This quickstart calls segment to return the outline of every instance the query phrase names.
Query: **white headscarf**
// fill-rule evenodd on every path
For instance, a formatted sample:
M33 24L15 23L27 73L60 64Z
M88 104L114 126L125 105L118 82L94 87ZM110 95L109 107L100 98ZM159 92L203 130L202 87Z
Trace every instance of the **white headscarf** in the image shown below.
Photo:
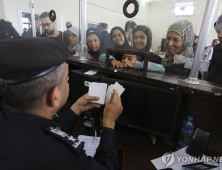
M80 38L81 36L79 31L79 27L73 26L74 27L70 27L68 30L75 34L77 36L78 40L78 42L80 42ZM70 50L75 47L78 43L77 43L73 45L71 43L68 48L70 49L68 50Z

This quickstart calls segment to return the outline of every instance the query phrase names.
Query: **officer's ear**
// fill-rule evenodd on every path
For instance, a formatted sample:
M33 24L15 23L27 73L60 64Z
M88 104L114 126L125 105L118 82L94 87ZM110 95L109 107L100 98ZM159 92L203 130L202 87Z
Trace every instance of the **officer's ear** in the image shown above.
M60 105L61 98L61 94L59 89L56 85L55 87L51 88L46 94L47 105L51 107L56 107L57 109Z

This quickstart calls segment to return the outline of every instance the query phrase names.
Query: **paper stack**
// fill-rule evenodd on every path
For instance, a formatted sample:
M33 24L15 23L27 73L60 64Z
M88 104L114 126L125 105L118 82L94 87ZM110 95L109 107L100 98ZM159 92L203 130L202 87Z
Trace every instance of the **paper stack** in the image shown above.
M94 82L90 83L88 82L84 84L88 84L89 88L89 93L88 91L89 96L98 96L100 99L97 101L90 101L93 103L104 104L104 102L106 103L111 97L112 92L113 94L113 89L115 89L118 95L118 97L120 97L122 93L123 93L125 89L117 82L114 84L112 84L108 86L108 91L107 88L107 84L105 83L98 83Z

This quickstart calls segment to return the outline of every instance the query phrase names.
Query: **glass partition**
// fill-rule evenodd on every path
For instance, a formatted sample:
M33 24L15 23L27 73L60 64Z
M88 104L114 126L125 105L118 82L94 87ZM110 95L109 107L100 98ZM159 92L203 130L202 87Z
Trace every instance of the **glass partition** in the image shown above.
M139 10L136 16L132 18L127 18L123 13L123 7L126 0L86 0L86 22L85 26L86 30L83 37L87 44L81 43L81 29L82 31L81 13L83 9L81 5L82 0L66 0L65 2L61 0L34 0L35 6L35 22L36 36L55 36L61 39L66 43L71 55L78 57L84 57L89 61L105 63L107 48L113 48L131 51L135 51L144 52L149 54L149 62L147 72L159 76L172 77L185 80L188 75L190 70L188 68L184 68L186 59L196 57L194 54L204 15L207 3L207 0L193 0L187 1L165 0L137 0L139 4ZM10 21L20 36L32 36L31 12L29 6L30 0L21 0L19 1L0 1L0 18ZM111 52L109 63L116 67L128 67L142 70L143 66L144 57L125 53L125 54L115 52ZM212 41L217 38L218 34L212 25L207 42L206 47L212 46ZM41 19L41 13L48 12L52 10L56 11L56 18L55 22L45 19L43 15ZM214 23L221 14L221 8L222 0L218 0ZM199 72L199 79L207 80L209 72ZM134 5L130 4L126 10L130 13L134 11ZM206 54L203 60L212 62ZM84 56L81 56L81 45L84 45L83 52ZM209 79L209 81L220 83L213 79ZM208 48L207 51L213 54L213 51ZM203 81L199 82L203 84L210 84ZM11 38L14 35L7 35Z
M194 58L193 47L194 37L199 35L200 29L202 22L207 2L207 0L194 0L190 2L186 2L171 0L164 1L154 0L138 0L139 6L139 11L136 16L130 19L124 16L123 11L123 7L126 0L87 0L86 20L87 24L87 28L86 35L88 51L86 55L86 59L92 61L105 62L106 48L112 48L149 53L149 62L147 71L153 74L164 76L169 76L170 74L180 76L184 80L189 74L189 69L184 68L185 60L187 58ZM139 56L117 53L110 53L110 64L116 67L128 67L142 69L144 58ZM134 5L130 4L127 10L130 14L134 9ZM194 44L195 49L196 44Z

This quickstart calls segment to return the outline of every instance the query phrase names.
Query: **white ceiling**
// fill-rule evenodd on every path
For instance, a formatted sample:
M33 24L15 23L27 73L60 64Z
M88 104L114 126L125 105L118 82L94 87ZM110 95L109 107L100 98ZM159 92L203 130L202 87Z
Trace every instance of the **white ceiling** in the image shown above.
M164 3L168 3L171 2L171 3L176 2L191 2L200 1L198 0L141 0L144 1L150 4Z

